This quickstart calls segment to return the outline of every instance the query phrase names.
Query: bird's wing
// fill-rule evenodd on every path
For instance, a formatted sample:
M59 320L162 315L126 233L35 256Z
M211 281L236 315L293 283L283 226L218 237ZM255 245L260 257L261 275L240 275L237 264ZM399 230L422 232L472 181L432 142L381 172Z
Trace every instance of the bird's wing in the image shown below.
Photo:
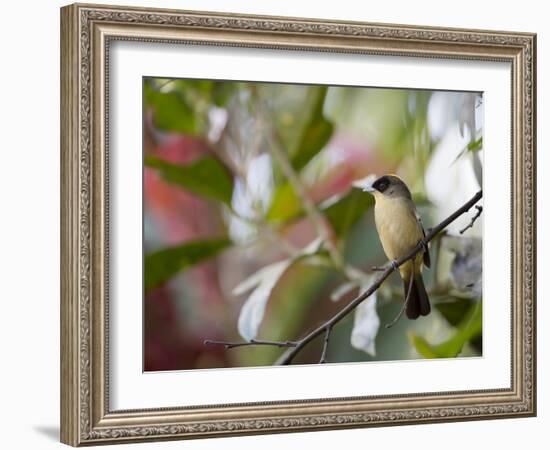
M425 266L429 268L430 268L431 264L430 256L428 248L427 247L423 254L423 261ZM422 234L425 239L426 235L422 222L422 220L419 214L415 210L416 217L422 231Z

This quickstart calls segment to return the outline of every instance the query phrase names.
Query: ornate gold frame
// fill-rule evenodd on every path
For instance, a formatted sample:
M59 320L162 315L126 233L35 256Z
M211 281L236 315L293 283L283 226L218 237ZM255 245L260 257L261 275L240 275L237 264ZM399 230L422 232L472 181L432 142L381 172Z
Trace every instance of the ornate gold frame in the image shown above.
M75 4L61 9L61 242L61 441L72 446L136 441L317 430L325 429L528 416L536 414L535 318L536 276L535 67L536 38L535 34L313 20ZM107 294L108 279L107 256L108 196L107 99L109 43L113 40L127 40L209 44L214 45L442 58L507 61L512 67L512 325L512 384L509 389L388 396L382 397L279 402L154 410L110 411L108 392L108 303Z

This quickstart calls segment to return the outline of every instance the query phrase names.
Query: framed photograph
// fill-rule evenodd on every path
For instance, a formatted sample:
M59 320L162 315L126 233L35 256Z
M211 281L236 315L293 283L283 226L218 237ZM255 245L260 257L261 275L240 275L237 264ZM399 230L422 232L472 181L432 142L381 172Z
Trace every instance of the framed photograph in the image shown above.
M61 8L62 167L61 330L61 441L74 446L114 443L530 416L536 415L535 281L536 271L535 101L536 36L530 33L436 28L77 4Z

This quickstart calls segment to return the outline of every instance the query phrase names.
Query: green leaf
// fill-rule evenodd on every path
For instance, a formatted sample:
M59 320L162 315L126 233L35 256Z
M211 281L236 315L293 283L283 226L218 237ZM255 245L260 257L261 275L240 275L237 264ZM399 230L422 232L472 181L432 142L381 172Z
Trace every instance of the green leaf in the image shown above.
M416 349L419 354L426 358L432 359L440 357L435 350L426 340L426 339L413 333L410 337L411 342Z
M274 115L273 120L279 138L283 147L287 152L292 165L296 171L300 171L328 142L333 132L333 124L323 114L324 104L328 90L328 86L313 86L309 87L284 85L275 88L268 86L262 87L262 94L272 99Z
M145 291L147 292L167 281L178 272L184 270L217 254L231 244L230 240L226 238L221 239L205 240L200 240L187 242L181 245L160 250L144 256L144 283Z
M158 169L165 180L171 183L176 184L195 194L217 200L230 205L233 189L233 182L231 176L228 171L219 160L211 156L207 156L200 158L185 166L174 164L153 156L149 156L144 159L145 166Z
M263 96L275 95L275 103L285 98L285 104L275 104L274 122L281 144L287 151L292 166L298 172L323 149L332 136L334 129L333 123L324 117L323 110L328 88L327 86L311 86L307 90L300 86L284 86L275 91L271 91L271 86L263 87ZM302 211L301 202L289 184L283 182L275 192L268 216L269 220L281 223L301 215Z
M311 124L304 132L299 148L292 159L291 162L295 170L300 170L326 145L332 135L334 128L333 124L321 116L316 122Z
M171 86L178 92L190 103L201 101L203 101L210 105L212 103L218 106L223 106L228 101L230 97L235 91L238 83L229 81L195 80L185 79L187 80L178 80Z
M454 326L457 326L463 318L464 318L471 307L472 303L472 299L454 297L450 297L448 301L439 302L435 304L435 307L449 323Z
M335 233L338 237L346 236L351 227L359 220L366 210L374 204L373 196L357 188L352 188L347 194L335 202L321 209L325 214Z
M177 91L163 92L154 90L149 83L144 82L143 89L145 105L153 109L154 113L154 123L158 128L166 131L177 132L192 135L198 135L199 129L194 110Z
M481 301L477 301L470 309L466 316L461 320L454 333L450 338L440 344L434 345L429 344L424 337L416 335L411 335L410 338L418 353L427 358L446 358L458 356L467 342L480 336L482 332L482 306Z
M234 94L238 89L238 83L232 82L223 81L219 82L215 82L212 92L212 100L216 106L221 107L226 106L229 101Z
M295 170L299 171L326 145L332 135L334 128L333 124L323 116L323 109L328 89L326 85L312 88L312 107L309 119L306 123L300 137L294 146L290 149L291 163Z
M301 200L295 192L290 183L285 183L276 189L269 209L266 216L266 219L271 222L280 223L284 223L292 219L298 218L303 215L303 209Z
M335 200L330 199L318 205L319 210L324 213L337 237L344 237L353 225L357 222L367 209L371 207L374 203L373 197L357 188L353 188L349 191ZM270 209L266 217L269 221L277 223L285 223L299 218L303 216L304 212L301 201L293 189L291 185L287 183L281 186L276 192Z
M470 142L467 146L467 150L470 152L476 152L482 149L483 143L483 138L481 137L477 139Z
M475 153L479 151L483 148L483 137L478 138L478 139L470 141L459 153L455 159L454 158L453 164L466 154L471 153Z

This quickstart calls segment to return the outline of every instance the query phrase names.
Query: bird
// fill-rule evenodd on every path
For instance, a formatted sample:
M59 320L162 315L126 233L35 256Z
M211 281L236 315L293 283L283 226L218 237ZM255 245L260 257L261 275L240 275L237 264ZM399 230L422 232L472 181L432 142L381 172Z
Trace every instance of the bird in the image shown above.
M404 181L396 175L388 174L378 178L369 186L364 189L372 194L375 200L374 213L376 227L384 252L394 267L396 260L412 251L425 236L425 232L418 214L410 191ZM403 282L405 297L406 316L410 319L416 319L420 316L427 316L431 310L429 299L422 276L422 264L430 268L430 257L427 245L416 256L399 267L399 272Z

